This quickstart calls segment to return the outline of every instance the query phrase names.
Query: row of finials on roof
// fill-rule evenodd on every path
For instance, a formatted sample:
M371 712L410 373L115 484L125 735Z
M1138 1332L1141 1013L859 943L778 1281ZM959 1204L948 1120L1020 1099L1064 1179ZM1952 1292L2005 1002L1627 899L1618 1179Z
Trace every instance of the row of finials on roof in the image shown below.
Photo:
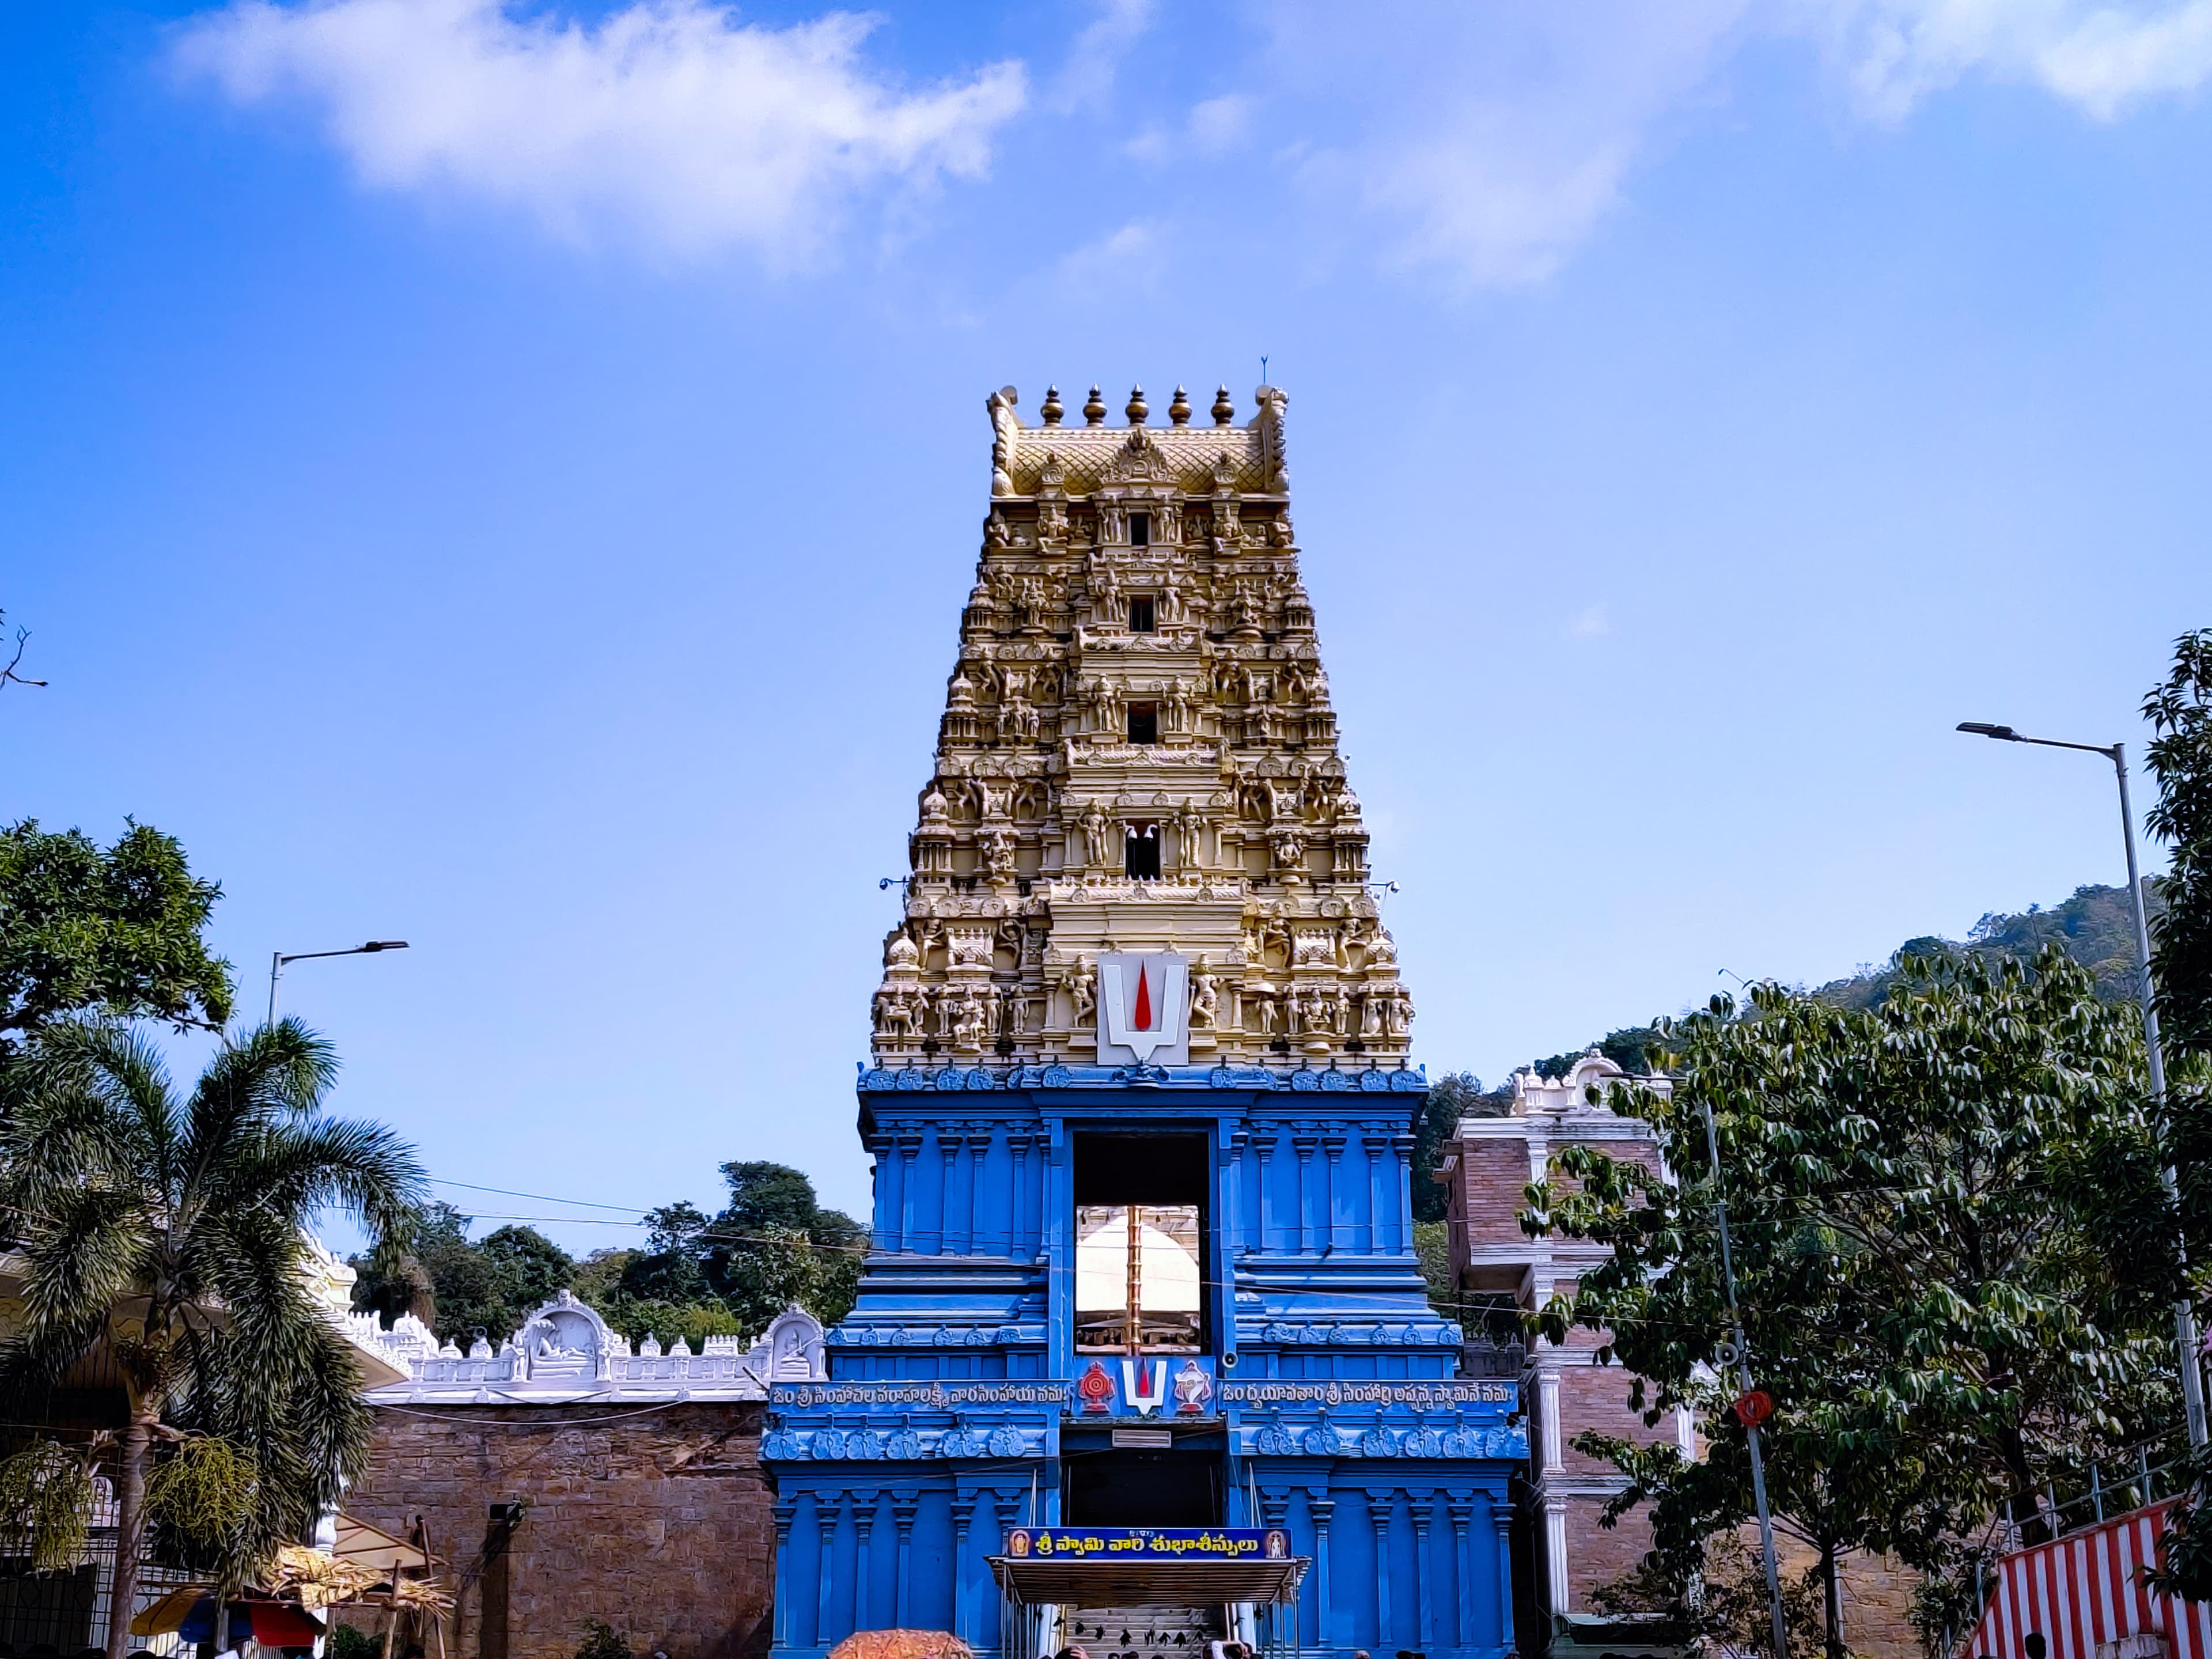
M1216 427L1227 427L1234 422L1235 408L1225 384L1220 386L1210 411ZM1141 386L1133 386L1124 412L1130 427L1144 426L1150 412ZM1046 427L1060 426L1064 417L1065 409L1055 386L1048 388L1039 410ZM1108 412L1098 386L1094 384L1082 409L1088 427L1103 426ZM1194 410L1184 388L1178 385L1167 410L1172 423L1178 426L1188 424Z

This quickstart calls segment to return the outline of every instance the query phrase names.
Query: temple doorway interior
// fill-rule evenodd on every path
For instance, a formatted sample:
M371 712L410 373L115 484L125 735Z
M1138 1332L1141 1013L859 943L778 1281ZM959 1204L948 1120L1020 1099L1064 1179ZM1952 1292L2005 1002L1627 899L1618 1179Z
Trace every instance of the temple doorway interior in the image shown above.
M1064 1501L1069 1525L1098 1527L1200 1528L1223 1525L1222 1457L1218 1445L1213 1449L1067 1450L1065 1455L1066 1481Z
M1209 1644L1230 1636L1249 1619L1238 1620L1239 1608L1220 1606L1193 1607L1139 1603L1136 1605L1076 1608L1064 1615L1061 1639L1079 1643L1096 1656L1103 1649L1108 1659L1204 1659Z
M1196 1133L1079 1133L1075 1138L1073 1187L1076 1209L1076 1351L1106 1353L1200 1353L1206 1351L1207 1164L1205 1136Z

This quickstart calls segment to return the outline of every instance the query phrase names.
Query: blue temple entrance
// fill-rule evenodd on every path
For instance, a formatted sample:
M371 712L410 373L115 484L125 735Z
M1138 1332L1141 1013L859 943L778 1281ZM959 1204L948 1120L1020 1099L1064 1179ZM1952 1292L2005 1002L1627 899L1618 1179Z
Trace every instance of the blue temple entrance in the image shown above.
M1027 425L1013 387L991 394L990 501L928 776L917 795L898 921L886 935L859 1088L859 1132L874 1162L872 1242L854 1309L826 1334L827 1382L774 1386L762 1456L776 1492L775 1653L817 1656L855 1630L933 1626L1015 1659L1079 1642L1097 1659L1178 1659L1227 1634L1301 1653L1497 1656L1510 1646L1508 1480L1527 1452L1516 1381L1460 1376L1461 1332L1429 1307L1414 1252L1407 1158L1426 1083L1410 1059L1413 1006L1370 873L1364 809L1349 783L1291 516L1282 392L1263 386L1244 424L1225 386L1204 414L1177 388L1160 428L1135 390L1117 430L1094 387L1076 427L1054 389ZM1193 1563L1237 1565L1255 1549L1263 1583L1199 1583ZM1122 1563L1135 1576L1077 1582L1084 1561Z
M1527 1452L1512 1382L1457 1377L1460 1333L1428 1309L1413 1252L1407 1149L1425 1084L1418 1072L1172 1070L1136 1084L1093 1068L872 1069L861 1077L861 1133L878 1158L875 1252L854 1314L829 1334L829 1382L775 1387L764 1455L778 1489L777 1652L819 1654L857 1628L939 1627L1018 1659L1073 1641L1076 1625L1115 1625L1086 1649L1169 1659L1204 1638L1233 1634L1234 1607L1200 1622L1135 1613L1126 1603L1048 1608L1012 1624L992 1564L1018 1530L1211 1528L1281 1533L1305 1569L1289 1618L1246 1612L1249 1633L1313 1650L1498 1655L1510 1646L1508 1477ZM1145 1333L1181 1338L1154 1347L1101 1327L1083 1289L1081 1218L1117 1207L1079 1165L1086 1150L1118 1161L1145 1136L1160 1140L1139 1210L1176 1211L1174 1165L1195 1145L1205 1169L1196 1320L1177 1304L1176 1275L1147 1273L1177 1237L1137 1218L1138 1294L1164 1280L1160 1318L1136 1310ZM1130 1627L1162 1642L1118 1644Z

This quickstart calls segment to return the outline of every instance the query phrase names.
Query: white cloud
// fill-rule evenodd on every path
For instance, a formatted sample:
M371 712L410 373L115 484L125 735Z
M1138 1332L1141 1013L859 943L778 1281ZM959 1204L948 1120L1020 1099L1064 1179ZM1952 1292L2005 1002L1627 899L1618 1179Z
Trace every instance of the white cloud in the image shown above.
M1067 62L1052 84L1050 105L1061 112L1104 117L1121 60L1154 23L1157 0L1097 0L1097 15L1072 41Z
M1324 198L1347 197L1398 228L1388 250L1400 262L1443 265L1477 284L1507 287L1542 280L1618 201L1624 176L1656 120L1698 90L1751 0L1590 0L1571 6L1482 7L1443 2L1396 7L1385 26L1369 12L1322 3L1273 6L1259 15L1270 34L1268 79L1294 101L1334 113L1350 136L1315 145L1300 161L1304 179ZM1274 125L1296 132L1308 124L1279 118Z
M1571 619L1565 630L1571 637L1582 638L1601 637L1613 633L1613 626L1604 604L1601 603L1592 605Z
M1059 261L1059 278L1071 293L1149 291L1157 285L1164 264L1167 241L1164 226L1155 221L1138 220L1129 222L1102 238L1071 251Z
M1189 114L1188 129L1192 146L1202 155L1218 155L1240 147L1248 141L1253 110L1253 100L1242 94L1231 94L1204 100L1194 106Z
M2212 0L2163 0L2162 3L2084 3L2081 0L1809 0L1806 21L1827 38L1863 113L1893 124L1903 118L1919 100L1972 75L2034 86L2071 102L2095 118L2110 121L2152 96L2194 92L2212 76Z
M1200 102L1192 107L1180 131L1156 124L1149 125L1121 146L1124 155L1154 166L1189 159L1213 159L1244 146L1249 141L1254 100L1243 94L1231 94Z
M1725 97L1724 71L1744 43L1761 37L1811 42L1862 117L1895 124L1924 99L1972 78L2035 87L2097 120L2116 119L2154 98L2190 94L2212 79L2212 0L1577 0L1574 5L1468 5L1465 0L1394 0L1361 9L1320 0L1271 0L1248 11L1261 44L1222 94L1142 127L1120 147L1133 159L1206 171L1262 139L1276 173L1296 182L1308 211L1278 240L1439 272L1472 286L1510 288L1543 281L1621 204L1635 173L1694 106ZM741 246L778 265L812 259L856 202L890 194L908 221L942 179L980 177L1028 94L1022 64L997 63L945 82L910 87L862 60L870 21L836 11L787 27L746 23L715 0L627 0L598 23L568 21L532 0L232 0L179 31L178 60L242 103L293 94L317 111L364 180L387 189L444 192L519 210L575 241L619 241L679 256ZM1129 54L1172 45L1157 0L1091 0L1047 90L1046 104L1107 123ZM1152 268L1126 239L1162 236L1141 223L1082 251L1080 262L1140 277Z
M1462 0L1404 0L1377 13L1312 0L1274 0L1251 13L1267 43L1252 80L1267 87L1267 129L1291 138L1278 154L1291 160L1330 223L1341 206L1357 206L1382 228L1385 258L1443 269L1476 286L1511 287L1542 281L1602 222L1671 118L1718 93L1719 72L1744 43L1759 36L1818 41L1858 112L1874 121L1899 122L1923 99L1972 76L2036 87L2100 120L2115 119L2154 97L2195 93L2212 79L2212 0L1586 0L1571 6L1468 6Z
M244 104L291 92L323 106L333 139L368 182L394 189L443 188L527 211L557 234L583 242L619 237L680 255L746 246L775 265L806 261L857 194L891 182L922 188L943 175L977 177L987 170L994 132L1024 106L1026 79L1019 64L994 64L962 80L908 90L871 71L859 58L871 21L839 12L781 29L747 24L703 0L640 0L592 26L512 15L501 0L318 0L296 7L240 0L181 30L177 60Z

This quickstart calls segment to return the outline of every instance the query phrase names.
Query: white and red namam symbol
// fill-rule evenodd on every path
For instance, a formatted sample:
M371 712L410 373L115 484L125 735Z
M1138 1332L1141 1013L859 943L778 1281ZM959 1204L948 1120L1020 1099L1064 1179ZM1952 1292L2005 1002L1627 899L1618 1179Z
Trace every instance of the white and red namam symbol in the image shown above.
M1105 952L1098 957L1099 1006L1104 1043L1127 1050L1139 1064L1150 1064L1163 1048L1172 1051L1170 1058L1180 1064L1187 1051L1186 1018L1188 1002L1188 958L1173 952L1133 953Z

